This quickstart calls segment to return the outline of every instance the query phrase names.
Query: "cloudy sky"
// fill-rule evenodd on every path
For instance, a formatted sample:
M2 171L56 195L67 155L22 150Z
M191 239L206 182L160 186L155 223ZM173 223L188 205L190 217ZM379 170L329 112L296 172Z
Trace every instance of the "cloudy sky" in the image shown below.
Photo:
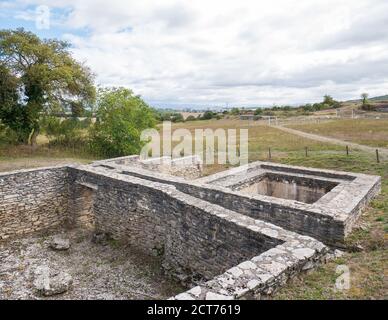
M45 37L55 37L70 41L75 57L90 66L96 75L96 83L105 86L128 86L153 106L222 106L229 105L250 106L280 104L294 104L319 101L324 94L329 94L340 100L359 97L362 92L378 95L388 94L388 0L289 0L252 1L204 0L187 1L117 0L15 0L11 1L0 1L0 28L23 27ZM48 26L46 10L46 5L50 13Z

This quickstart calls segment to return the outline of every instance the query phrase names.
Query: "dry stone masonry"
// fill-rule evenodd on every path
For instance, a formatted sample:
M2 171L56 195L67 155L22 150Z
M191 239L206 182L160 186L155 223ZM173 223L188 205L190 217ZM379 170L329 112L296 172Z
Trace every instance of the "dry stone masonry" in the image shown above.
M29 170L21 170L13 172L0 173L0 240L4 240L14 236L25 234L56 226L64 222L68 211L69 190L68 177L68 169L65 167L54 167Z
M164 158L142 161L136 156L132 156L96 162L90 165L75 165L0 173L0 241L8 240L22 235L63 225L92 230L95 234L94 239L112 239L128 245L149 255L161 256L165 273L192 287L187 292L179 293L170 299L225 299L258 298L271 293L299 273L312 268L328 259L329 246L340 246L364 207L380 190L380 177L349 173L287 166L270 163L258 162L206 177L201 177L202 165L196 157L173 160ZM52 275L46 270L38 282L43 294L65 290L62 281L71 284L70 278L60 273ZM54 235L50 246L55 250L67 250L69 246L68 240ZM58 276L61 281L57 288L52 283Z

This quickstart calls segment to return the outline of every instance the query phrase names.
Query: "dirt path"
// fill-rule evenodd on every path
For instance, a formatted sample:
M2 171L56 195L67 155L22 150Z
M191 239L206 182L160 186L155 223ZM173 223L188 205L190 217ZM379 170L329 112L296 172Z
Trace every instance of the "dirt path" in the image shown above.
M372 147L355 143L334 138L331 138L319 135L308 133L301 131L281 126L276 126L277 129L305 138L322 142L345 146L363 151L375 154L377 148ZM382 159L388 159L388 149L384 148L378 148L380 157Z

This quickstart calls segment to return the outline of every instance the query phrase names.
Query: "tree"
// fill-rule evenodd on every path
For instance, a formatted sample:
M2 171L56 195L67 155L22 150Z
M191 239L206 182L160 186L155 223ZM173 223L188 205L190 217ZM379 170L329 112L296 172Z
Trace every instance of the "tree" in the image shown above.
M154 111L138 96L135 96L131 90L124 88L99 89L97 100L96 123L90 130L91 146L94 151L101 155L110 157L127 155L139 153L144 143L140 139L142 130L154 127L156 122Z
M362 93L361 96L362 100L362 104L361 107L363 110L370 111L374 110L374 109L373 105L370 104L368 100L369 95L367 94L369 93Z
M87 67L73 59L69 51L69 43L53 39L42 40L34 34L23 29L14 30L0 30L0 71L5 80L1 81L0 108L0 120L11 129L17 132L20 142L35 144L41 126L40 121L43 114L47 114L53 111L64 111L69 110L79 112L80 107L84 108L93 103L95 96L95 91L92 74Z
M332 98L330 95L325 95L324 97L323 104L333 108L338 108L340 107L340 103Z
M29 126L29 122L23 107L19 102L19 95L18 93L19 81L16 76L14 76L6 66L0 63L0 119L3 124L8 128L15 132L17 141L22 142L25 136L29 134L30 130Z
M82 121L77 118L69 118L62 120L60 118L52 116L47 116L42 119L41 124L42 129L50 140L50 144L59 145L66 147L71 147L80 146L85 140L82 134L82 129L89 126Z
M261 108L256 108L255 113L254 111L254 115L261 115L263 113L263 109Z
M197 120L197 117L196 119L194 115L189 115L186 119L186 121L193 121Z
M231 109L230 114L233 115L239 115L240 113L240 109L235 107Z
M362 101L362 105L365 106L368 102L368 97L369 97L368 93L362 93L361 95Z
M184 122L185 121L183 116L182 114L178 112L179 113L173 113L170 118L171 122L176 123L180 122Z
M213 118L214 117L214 113L213 112L208 110L209 111L205 111L201 118L203 120L209 120Z

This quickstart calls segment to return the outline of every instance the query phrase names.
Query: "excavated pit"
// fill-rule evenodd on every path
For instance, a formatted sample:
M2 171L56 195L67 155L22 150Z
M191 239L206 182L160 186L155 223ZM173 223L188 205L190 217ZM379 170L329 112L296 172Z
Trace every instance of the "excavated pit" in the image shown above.
M299 201L310 204L313 204L339 184L321 180L296 177L271 173L267 173L267 174L260 176L258 180L249 184L236 189L242 193L254 195L259 194L279 198Z

